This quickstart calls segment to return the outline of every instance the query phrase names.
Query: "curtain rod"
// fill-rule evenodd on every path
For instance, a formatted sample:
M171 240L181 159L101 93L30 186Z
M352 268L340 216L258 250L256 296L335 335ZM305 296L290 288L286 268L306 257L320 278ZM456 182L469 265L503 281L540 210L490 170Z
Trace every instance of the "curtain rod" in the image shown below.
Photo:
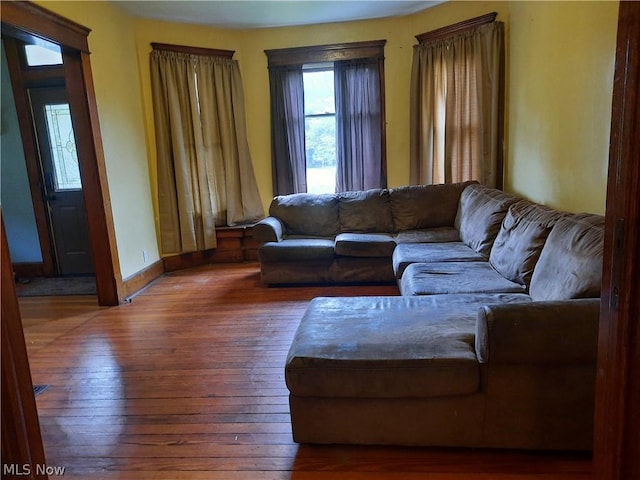
M420 34L415 36L419 43L422 43L442 38L447 36L494 22L497 16L497 12L492 12L487 14L462 21L457 23Z
M200 47L194 47L160 43L151 43L152 48L155 50L159 50L170 51L195 55L214 56L232 58L235 52L236 51L230 50L212 49Z

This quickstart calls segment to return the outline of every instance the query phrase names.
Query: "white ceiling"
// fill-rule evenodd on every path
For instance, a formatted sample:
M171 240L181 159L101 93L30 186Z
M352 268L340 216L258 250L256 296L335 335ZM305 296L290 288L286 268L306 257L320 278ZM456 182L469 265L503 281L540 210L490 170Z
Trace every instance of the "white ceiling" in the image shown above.
M229 28L244 29L317 24L339 22L398 16L414 13L431 7L445 0L349 0L345 1L331 0L254 0L250 1L240 0L215 0L211 1L195 0L111 0L131 15L173 22L201 24Z

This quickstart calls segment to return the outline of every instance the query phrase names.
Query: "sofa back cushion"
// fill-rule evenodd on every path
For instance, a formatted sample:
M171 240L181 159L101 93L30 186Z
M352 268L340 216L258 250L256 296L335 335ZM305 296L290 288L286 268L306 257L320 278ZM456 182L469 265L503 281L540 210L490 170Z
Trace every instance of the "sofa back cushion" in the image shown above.
M393 223L390 204L389 191L385 189L372 189L370 190L345 192L338 194L339 204L339 212L340 228L342 232L359 233L389 233L393 232Z
M504 277L513 282L529 286L535 265L538 260L545 242L553 226L564 214L556 210L524 200L522 200L510 206L510 207L501 225L490 254L489 260L494 269Z
M396 231L432 228L432 227L453 226L461 193L469 185L478 182L462 182L458 183L431 185L414 185L395 188L390 191L391 210Z
M461 241L477 252L488 258L493 244L509 207L520 199L499 190L476 184L468 185L462 192L455 220L455 226L460 234Z
M533 300L562 300L578 298L591 298L600 296L602 273L604 234L604 216L589 214L576 214L567 216L557 221L549 235L534 270L530 286L530 295Z
M269 214L280 219L284 225L288 235L301 235L325 237L335 236L339 231L339 207L337 194L321 194L299 193L289 195L277 196L272 200L269 210Z

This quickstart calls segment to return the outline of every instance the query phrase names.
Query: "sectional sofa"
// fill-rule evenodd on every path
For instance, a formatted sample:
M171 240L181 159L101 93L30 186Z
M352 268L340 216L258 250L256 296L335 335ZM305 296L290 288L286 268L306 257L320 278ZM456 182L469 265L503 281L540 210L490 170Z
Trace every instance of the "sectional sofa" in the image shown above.
M579 450L591 450L598 322L604 229L603 216L561 212L473 182L445 185L415 186L332 195L297 195L274 198L269 217L256 228L265 242L259 251L263 279L267 284L330 281L398 281L401 296L314 298L303 316L288 353L285 367L294 440L305 443L384 444Z
M455 225L460 197L463 190L474 182L443 185L409 186L390 190L378 189L338 194L297 194L274 197L269 209L269 216L253 228L254 239L263 243L259 250L262 281L266 284L365 282L393 282L395 277L392 267L391 258L397 244L459 241L460 237Z

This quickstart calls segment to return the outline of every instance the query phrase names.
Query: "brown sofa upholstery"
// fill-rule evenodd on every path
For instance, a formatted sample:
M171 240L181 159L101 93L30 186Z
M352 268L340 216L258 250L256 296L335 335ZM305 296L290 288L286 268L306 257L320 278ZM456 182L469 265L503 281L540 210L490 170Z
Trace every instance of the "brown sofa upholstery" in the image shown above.
M597 337L604 228L603 216L560 212L474 183L463 187L452 223L395 220L392 236L397 242L391 257L378 257L390 264L403 296L381 297L317 298L310 303L291 345L285 367L285 377L289 392L294 439L299 442L451 446L583 450L591 449ZM398 243L399 232L429 232L429 229L453 228L459 235L453 242Z
M303 443L335 443L483 447L499 448L588 450L592 447L593 408L599 300L583 299L555 302L533 302L524 294L472 294L399 297L315 298L302 319L287 358L285 374L290 394L290 408L294 440Z
M258 223L253 229L253 238L262 244L258 253L261 266L261 279L266 284L317 283L328 282L395 282L392 256L398 244L415 244L427 242L444 242L461 241L455 225L461 193L475 181L456 184L409 186L389 190L382 189L336 194L298 194L274 197L269 209L270 216ZM508 196L514 202L516 197Z

